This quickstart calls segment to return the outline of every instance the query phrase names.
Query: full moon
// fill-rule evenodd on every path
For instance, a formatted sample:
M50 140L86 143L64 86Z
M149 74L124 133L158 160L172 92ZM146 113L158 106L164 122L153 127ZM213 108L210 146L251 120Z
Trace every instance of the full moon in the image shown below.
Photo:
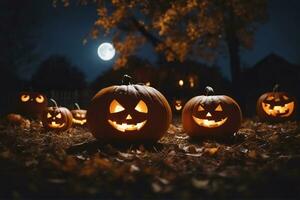
M98 48L98 52L97 50L98 55L102 60L107 61L112 59L115 55L115 50L112 44L110 43L102 43Z

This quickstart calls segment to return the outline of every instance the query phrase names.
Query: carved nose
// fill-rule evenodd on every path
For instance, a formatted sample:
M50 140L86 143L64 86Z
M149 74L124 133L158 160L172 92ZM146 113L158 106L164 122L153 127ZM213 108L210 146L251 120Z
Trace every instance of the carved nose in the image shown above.
M132 117L128 114L126 118L128 120L132 119Z
M206 117L212 117L211 113L209 111L206 115Z
M275 101L275 102L279 102L280 100L280 98L276 98Z

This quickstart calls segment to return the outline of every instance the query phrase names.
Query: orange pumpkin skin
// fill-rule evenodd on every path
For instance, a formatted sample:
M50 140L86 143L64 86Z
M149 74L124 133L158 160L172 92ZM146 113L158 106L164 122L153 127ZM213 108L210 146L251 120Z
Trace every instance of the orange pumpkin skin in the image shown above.
M282 122L292 120L295 116L297 108L297 103L296 99L285 92L280 92L272 91L274 92L269 92L264 94L260 96L257 102L256 108L257 114L260 120L270 122ZM281 109L285 109L281 112L279 110ZM268 111L265 110L268 109L272 109ZM276 113L276 111L278 107L278 111Z
M235 100L228 96L222 95L215 95L209 96L203 95L201 96L197 96L189 100L185 105L182 112L182 121L184 129L190 137L195 138L225 138L234 134L239 128L241 124L242 118L242 114L239 106Z
M20 92L18 96L17 107L18 111L22 114L26 116L31 118L35 118L40 117L40 116L45 109L47 108L48 102L47 97L44 95L37 92Z
M152 87L141 85L122 85L118 86L110 86L99 91L93 98L88 109L87 114L88 127L95 137L101 141L110 142L146 143L151 142L155 142L163 136L167 130L170 124L172 116L171 109L165 97L158 91ZM136 108L141 104L143 104L144 112L137 111ZM145 106L147 109L147 114L145 111ZM120 124L125 124L125 128Z
M49 107L43 112L42 117L42 122L43 126L46 130L59 131L64 131L68 129L72 126L72 122L73 118L71 113L67 108L63 107L58 107L55 101L55 106L53 107Z

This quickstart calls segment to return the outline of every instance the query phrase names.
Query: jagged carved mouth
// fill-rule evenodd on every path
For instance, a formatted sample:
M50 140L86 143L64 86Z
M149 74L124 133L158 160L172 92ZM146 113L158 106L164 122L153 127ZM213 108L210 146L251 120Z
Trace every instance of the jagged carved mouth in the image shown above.
M264 111L264 112L271 116L274 116L287 117L291 115L294 109L294 102L289 102L291 103L284 104L284 106L274 106L272 109L270 104L262 102L262 107Z
M83 125L88 121L85 119L80 119L82 120L73 118L73 123Z
M116 129L122 132L129 131L134 131L139 130L146 124L147 120L141 122L136 124L128 124L126 123L118 124L116 121L108 120L109 124Z
M55 123L57 122L53 121L49 124L48 125L49 127L54 128L61 128L65 126L65 123L59 124L61 123Z
M222 126L227 120L229 118L227 117L218 121L213 120L203 119L192 116L194 121L200 126L208 128L214 128Z

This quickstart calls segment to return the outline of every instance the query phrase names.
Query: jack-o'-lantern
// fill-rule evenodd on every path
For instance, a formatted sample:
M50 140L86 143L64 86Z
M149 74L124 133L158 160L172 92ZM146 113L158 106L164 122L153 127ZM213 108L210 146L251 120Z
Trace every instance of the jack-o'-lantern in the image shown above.
M56 106L46 108L43 113L42 116L42 122L45 129L50 130L63 131L68 129L72 126L72 122L73 118L71 113L67 108L63 107L58 107L58 106L55 100L51 99L50 99L52 103Z
M225 95L213 95L213 89L210 87L206 87L206 95L197 96L189 100L185 105L182 112L182 119L183 127L189 136L197 138L221 138L226 137L235 133L239 128L241 124L242 116L240 108L236 101L230 97Z
M18 99L17 108L20 113L28 117L34 117L32 118L39 117L46 108L48 103L47 97L45 95L35 92L22 92L18 95Z
M76 125L82 126L86 124L87 120L86 119L86 113L87 111L80 108L78 104L76 102L75 105L77 109L73 110L71 110L71 112L73 116L73 124Z
M260 96L257 102L257 113L260 119L264 121L275 122L280 122L290 120L295 116L297 103L296 102L295 98L285 92L278 92L279 85L275 85L273 89L273 92L269 92L264 94Z
M173 102L173 108L175 112L181 112L184 106L184 101L180 99L175 99Z
M172 113L169 104L163 95L155 89L149 86L130 83L131 78L126 75L123 78L123 84L118 86L112 86L102 89L93 97L87 113L87 119L89 128L95 137L100 140L112 142L128 142L133 143L150 142L154 142L160 139L167 130L171 121Z

